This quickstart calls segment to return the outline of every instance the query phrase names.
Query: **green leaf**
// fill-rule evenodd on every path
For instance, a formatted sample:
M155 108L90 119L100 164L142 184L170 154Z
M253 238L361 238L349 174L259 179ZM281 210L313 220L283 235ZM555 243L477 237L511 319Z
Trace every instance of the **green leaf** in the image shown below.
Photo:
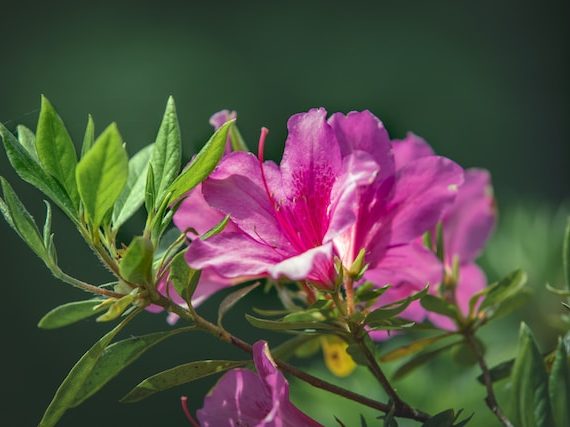
M550 373L549 382L549 393L552 406L553 414L556 426L570 426L570 369L568 355L563 341L559 340L553 365Z
M443 339L450 337L454 335L454 333L444 333L444 334L428 337L423 338L412 342L404 346L392 350L381 357L380 360L382 362L388 362L396 360L409 355L415 354L436 343Z
M436 297L432 295L427 295L419 301L422 307L431 312L437 313L453 319L458 319L459 315L457 307L440 298Z
M301 357L308 357L307 354L314 355L321 347L320 338L315 336L300 334L282 343L271 350L273 357L282 361L286 361L294 356Z
M128 164L128 177L125 187L116 202L113 211L112 219L113 229L117 231L142 205L145 198L145 187L146 183L150 157L153 149L153 145L149 145L141 150L131 158Z
M185 255L186 251L182 251L175 256L171 264L170 271L170 278L177 293L188 303L190 303L193 294L198 284L201 274L201 270L195 270L189 267L185 259Z
M441 347L437 349L426 352L420 353L413 357L405 363L398 368L395 372L393 376L394 380L397 380L403 378L416 369L422 366L426 363L432 360L441 354L451 349L462 342L461 340L446 345Z
M521 323L518 352L511 376L512 387L511 391L513 415L512 420L517 427L550 427L554 425L551 412L548 385L548 379L544 362L530 330L526 324Z
M132 284L143 285L141 284L149 285L152 281L152 266L154 249L150 240L142 236L138 236L133 239L122 257L120 264L120 272L122 277Z
M452 356L454 361L460 365L467 366L471 366L477 364L478 360L471 347L467 342L463 342L462 344L454 348L452 352ZM481 354L485 354L486 348L481 340L475 337L476 346Z
M0 124L0 130L6 153L10 163L19 176L25 181L36 187L55 202L72 220L76 221L77 214L77 210L61 185L53 178L44 172L39 164L7 129L1 122Z
M525 284L527 279L526 273L521 270L516 270L495 284L489 286L485 293L485 298L482 302L479 309L481 311L489 309L495 310L500 304L517 295Z
M489 370L492 382L496 382L509 377L512 371L514 364L515 359L510 359L499 364L495 366ZM482 384L484 384L484 377L481 373L476 379Z
M170 199L170 203L176 200L192 189L206 178L214 169L223 155L229 130L233 124L234 120L228 122L219 128L195 157L190 164L171 185L168 190L172 192Z
M73 407L78 406L90 397L96 393L110 381L140 357L148 350L170 337L185 332L192 331L194 327L188 327L170 331L154 333L137 337L133 337L114 343L107 347L97 362L89 375L77 393L73 402Z
M52 236L51 230L52 226L52 213L51 206L48 201L43 200L46 205L46 218L44 223L43 232L43 242L44 246L46 249L49 247Z
M449 409L435 415L427 420L421 427L453 427L455 419L455 415L453 409Z
M95 125L92 117L89 113L88 120L84 136L83 141L81 152L81 157L84 157L89 150L91 149L94 144L95 140Z
M224 298L220 304L218 311L218 318L217 322L220 327L222 327L222 322L223 318L228 311L235 306L235 304L248 294L259 286L261 282L256 282L256 283L243 287L231 293Z
M63 187L66 191L74 205L78 205L78 198L77 187L75 179L75 171L77 164L77 155L71 138L62 120L46 97L42 96L41 101L41 108L36 133L36 148L39 159L42 166L47 173L55 178Z
M128 168L128 158L122 144L122 138L115 124L111 124L97 139L94 145L79 162L76 173L78 187L81 198L94 229L101 225L107 213L113 206L124 187L127 180Z
M113 329L105 335L90 348L79 360L71 370L57 390L54 397L49 405L40 422L38 427L52 427L56 425L59 420L68 409L73 407L77 394L91 374L97 362L102 355L105 349L113 339L138 312L134 312Z
M567 218L566 225L566 230L564 233L564 242L562 250L562 262L564 266L564 278L566 282L566 286L570 291L570 217Z
M49 258L42 238L33 218L26 209L8 182L1 176L0 181L4 197L4 204L8 211L10 216L8 223L12 225L18 234L27 244L44 262L48 262Z
M102 308L98 310L93 310L104 300L97 298L99 299L93 299L68 303L57 307L48 312L38 323L38 327L44 329L55 329L70 325L84 319L88 318L101 311Z
M17 128L18 139L20 143L32 158L39 164L39 160L36 148L35 137L34 133L28 128L22 125L18 125Z
M327 331L338 331L338 328L331 324L320 322L307 321L299 322L287 322L279 320L274 320L262 319L246 314L245 316L247 321L253 326L262 329L278 331L303 330L308 331L324 330Z
M221 221L201 236L200 237L201 240L206 240L222 232L228 223L230 218L230 215L226 215Z
M154 177L154 185L156 192L156 200L160 204L168 188L178 174L181 162L181 145L180 130L174 100L171 96L168 101L161 125L159 129L158 133L150 161L153 169Z
M148 378L140 383L125 396L120 401L124 403L133 403L146 398L158 392L166 390L207 376L224 372L231 369L243 366L250 362L223 360L203 360L205 361L190 362L162 372Z
M248 153L249 149L238 128L236 124L230 128L229 134L230 133L231 144L233 152L234 151L244 151Z

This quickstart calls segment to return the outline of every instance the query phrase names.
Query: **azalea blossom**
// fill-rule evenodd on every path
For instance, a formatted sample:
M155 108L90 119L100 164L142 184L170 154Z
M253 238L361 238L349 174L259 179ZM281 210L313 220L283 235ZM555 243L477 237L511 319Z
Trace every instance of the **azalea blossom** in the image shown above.
M395 263L391 269L381 268L368 272L368 279L378 284L387 283L391 277L393 288L379 299L379 304L383 305L402 299L419 291L428 283L432 283L431 292L439 292L445 281L458 280L452 285L454 301L463 315L468 315L469 300L472 295L486 286L486 278L484 272L475 264L475 260L481 252L492 232L496 218L490 176L487 171L479 169L469 169L465 171L463 184L459 187L456 200L443 211L441 219L444 245L444 261L440 261L431 250L426 249L421 238L400 249L404 254L399 263ZM397 168L417 159L434 156L434 152L425 141L410 133L405 139L394 143L394 154ZM454 322L447 317L426 311L418 302L413 302L400 316L419 323L427 318L439 327L445 329L456 329ZM380 340L388 335L382 332L374 332L373 337ZM452 278L455 263L458 274L456 278ZM435 229L431 229L432 234L435 235Z
M223 277L234 278L241 276L267 276L277 279L283 277L293 280L306 280L321 288L333 288L335 280L334 256L339 257L346 268L350 268L362 248L371 272L376 268L389 267L402 257L402 248L435 226L443 211L454 199L457 188L463 181L463 170L448 158L432 156L414 159L398 168L394 156L393 144L380 120L367 111L333 115L328 119L325 109L315 109L291 117L288 123L289 133L280 165L262 159L266 133L262 133L258 158L250 153L239 152L228 154L201 187L204 199L212 208L231 218L228 227L221 233L205 241L196 240L191 244L187 254L188 263L195 269L212 268Z
M269 352L268 346L265 341L258 341L253 346L253 357L256 373L248 369L239 368L226 372L206 397L202 409L197 411L197 417L202 427L235 427L239 426L258 427L314 427L322 425L306 415L293 405L289 398L289 385L283 374L279 371Z

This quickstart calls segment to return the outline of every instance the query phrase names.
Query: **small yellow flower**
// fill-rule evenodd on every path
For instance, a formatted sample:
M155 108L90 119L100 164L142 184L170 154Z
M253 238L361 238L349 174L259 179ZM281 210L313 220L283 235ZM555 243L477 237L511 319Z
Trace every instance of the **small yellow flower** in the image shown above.
M330 371L330 372L339 377L347 377L355 370L356 364L352 358L347 352L348 345L345 341L338 337L333 335L328 335L320 338L325 364Z

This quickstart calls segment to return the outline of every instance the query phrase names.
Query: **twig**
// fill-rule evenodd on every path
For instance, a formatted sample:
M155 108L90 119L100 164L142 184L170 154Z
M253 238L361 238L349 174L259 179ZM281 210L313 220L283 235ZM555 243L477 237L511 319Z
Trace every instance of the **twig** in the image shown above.
M494 393L493 384L489 369L472 332L467 330L464 335L467 342L476 357L482 372L487 394L485 401L487 405L504 427L513 427L512 423L502 411Z

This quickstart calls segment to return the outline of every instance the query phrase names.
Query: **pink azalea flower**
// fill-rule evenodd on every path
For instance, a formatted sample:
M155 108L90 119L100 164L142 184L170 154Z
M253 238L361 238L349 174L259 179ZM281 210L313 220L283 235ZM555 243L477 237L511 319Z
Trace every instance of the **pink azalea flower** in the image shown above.
M391 141L381 122L368 111L334 115L327 121L325 109L315 109L291 117L288 123L289 132L281 165L263 159L264 132L261 137L259 158L244 152L228 154L202 186L203 197L211 207L230 217L231 228L205 241L194 241L190 246L186 259L194 269L212 268L223 277L255 276L284 277L293 280L307 280L323 288L332 288L335 278L333 259L337 255L348 268L362 249L366 250L366 261L373 267L388 265L399 256L400 249L435 226L445 207L453 201L456 187L462 182L462 170L450 160L434 156L415 159L397 170Z
M495 214L489 172L478 169L465 170L464 182L459 188L455 201L445 209L441 217L444 237L445 259L443 263L430 251L425 248L419 239L407 246L400 248L401 258L396 260L392 269L386 269L385 265L370 271L367 276L373 283L381 284L390 282L393 286L392 292L384 294L378 303L383 305L408 296L423 288L427 282L432 284L431 292L437 292L445 274L451 274L455 258L459 268L459 276L455 291L455 299L458 307L465 316L468 312L469 297L486 286L486 278L484 273L474 262L482 250L493 229L495 221ZM406 139L394 143L394 155L397 169L418 159L434 156L433 151L425 141L410 133ZM419 322L427 318L439 327L445 329L457 328L452 320L444 316L426 312L418 302L414 302L402 313L402 317ZM374 331L373 336L377 339L386 338L387 334Z
M234 369L225 373L205 398L203 408L197 411L197 417L202 427L234 427L239 426L262 427L314 427L322 425L306 415L293 405L289 399L289 386L285 378L272 359L266 341L257 341L253 347L253 359L257 373L247 369Z

